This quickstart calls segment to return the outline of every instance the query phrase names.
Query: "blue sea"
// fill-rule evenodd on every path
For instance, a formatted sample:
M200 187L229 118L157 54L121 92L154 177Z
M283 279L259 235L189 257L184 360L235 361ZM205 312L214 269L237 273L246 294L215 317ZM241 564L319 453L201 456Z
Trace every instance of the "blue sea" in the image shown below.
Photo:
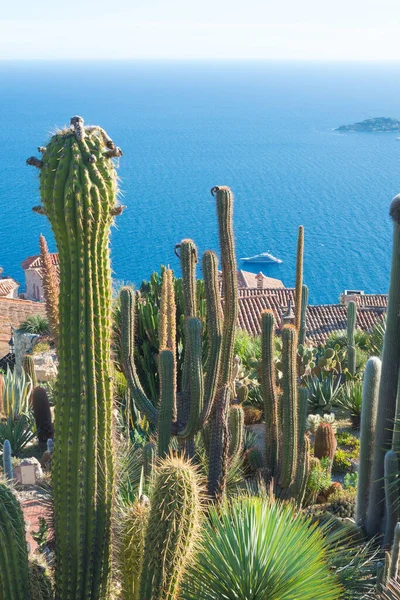
M388 288L392 230L388 212L390 201L400 190L400 144L395 133L337 133L333 128L374 116L400 117L400 64L240 62L0 62L0 126L1 148L0 171L0 264L6 273L24 282L20 263L26 256L38 253L38 238L41 231L48 238L51 251L56 249L47 219L30 211L39 201L37 170L25 166L25 162L57 127L68 123L71 115L80 114L86 122L103 126L124 152L119 165L121 200L127 207L112 232L112 263L115 278L138 284L165 263L180 272L173 246L183 238L193 237L201 252L208 248L218 249L215 202L209 191L216 184L230 185L235 195L235 228L238 259L268 250L284 261L281 265L263 266L264 273L294 285L297 226L305 225L305 277L312 303L336 302L344 288L362 289L366 292L386 292Z

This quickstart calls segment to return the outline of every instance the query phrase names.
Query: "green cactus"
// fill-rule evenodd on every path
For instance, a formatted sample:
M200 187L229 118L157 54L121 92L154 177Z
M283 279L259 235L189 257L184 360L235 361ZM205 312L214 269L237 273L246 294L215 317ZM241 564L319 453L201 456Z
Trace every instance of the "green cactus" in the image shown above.
M306 338L307 327L306 320L306 316L308 303L309 291L307 285L303 284L302 286L301 305L301 316L300 320L299 339L299 345L304 346Z
M263 458L262 454L260 450L256 448L253 448L248 451L246 458L252 472L257 472L258 470L263 468L264 464Z
M276 371L274 359L274 348L275 320L272 310L264 310L261 315L261 332L262 351L261 374L261 382L264 405L264 413L266 428L266 467L271 477L276 476L278 471L279 451L278 421L279 415L279 397L276 385Z
M52 579L48 567L44 561L35 556L30 558L29 563L29 574L31 593L31 600L53 600Z
M304 435L304 442L297 468L295 481L293 487L292 494L296 501L298 506L301 507L304 501L310 474L310 441L307 435Z
M85 127L81 117L72 117L70 127L56 133L43 151L42 159L28 159L27 163L39 167L42 205L33 210L48 216L56 239L60 260L59 335L58 347L59 363L59 384L56 411L56 444L52 461L56 548L56 600L104 600L110 598L110 571L111 512L114 476L112 432L112 377L110 355L111 311L111 281L109 251L109 232L115 216L121 213L122 207L117 205L117 178L112 158L122 154L105 132L97 126Z
M360 449L358 479L356 510L356 523L362 527L366 523L367 511L368 494L371 481L372 455L373 455L378 404L378 398L381 370L381 360L377 357L373 357L368 360L365 368L363 385L361 418L360 431Z
M241 385L237 390L236 394L238 402L241 404L242 404L247 401L249 392L248 389L249 388L245 385Z
M32 389L33 389L38 386L37 385L37 379L35 367L34 362L32 356L28 355L25 355L23 359L22 366L25 373L30 379L32 383Z
M398 478L399 468L398 454L392 450L389 450L385 456L384 467L385 479L384 483L385 487L385 501L386 505L385 512L385 520L386 518L384 544L386 546L390 546L393 540L394 531L399 518L399 491L400 491Z
M390 449L392 442L393 423L396 411L396 402L399 378L400 354L400 317L399 313L400 295L400 194L392 202L390 212L394 224L392 262L388 304L382 361L382 369L380 382L378 408L372 469L371 474L371 482L368 501L368 511L366 523L366 532L371 538L379 533L384 511L384 460L386 451Z
M176 600L179 596L179 590L182 577L190 559L200 527L202 492L197 471L191 464L178 457L170 457L165 459L157 469L152 494L151 507L145 541L145 547L142 572L140 600Z
M336 437L332 427L329 423L323 422L318 426L315 436L314 449L314 456L319 459L324 458L328 458L332 462L336 451L337 445Z
M297 354L297 332L295 327L291 325L285 325L282 330L282 363L283 373L281 407L282 431L279 476L279 485L283 488L288 489L294 481L298 462L298 399L296 362Z
M52 421L50 406L47 391L41 387L37 387L33 390L32 397L32 406L37 428L37 434L39 442L42 445L47 444L47 440L54 437L54 429Z
M29 577L28 558L27 546L25 536L25 529L22 511L19 503L14 494L7 485L0 483L0 597L9 600L32 600Z
M12 449L9 440L5 440L3 446L3 471L5 479L9 485L13 486L14 476L13 478L12 455Z
M391 553L390 579L396 580L398 576L399 563L400 551L400 523L397 523L394 530L393 541Z
M117 560L121 581L121 600L141 600L139 593L140 591L140 578L143 562L145 536L149 513L149 503L145 498L141 498L129 506L124 508L121 515L119 529L119 541L117 545Z
M156 444L149 442L144 445L142 450L143 464L143 474L146 482L150 481L155 464L157 452Z
M303 276L303 266L304 244L304 227L300 226L298 230L297 254L296 259L296 276L295 299L295 327L299 333L301 327L302 311L302 298Z
M356 305L354 301L349 301L347 308L347 342L348 340L347 352L348 370L351 375L354 376L356 372L356 352L354 336L355 335L356 323L357 309Z
M229 451L229 457L239 457L243 449L244 433L244 411L240 405L231 405L229 412L229 432L230 436Z

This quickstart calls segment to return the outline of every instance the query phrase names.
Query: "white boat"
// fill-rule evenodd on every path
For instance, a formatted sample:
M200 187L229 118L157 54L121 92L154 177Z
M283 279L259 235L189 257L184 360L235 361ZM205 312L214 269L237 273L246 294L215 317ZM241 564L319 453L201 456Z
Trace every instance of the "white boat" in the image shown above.
M281 264L282 260L273 256L269 251L250 257L242 258L241 257L241 261L245 262L254 263L270 263Z

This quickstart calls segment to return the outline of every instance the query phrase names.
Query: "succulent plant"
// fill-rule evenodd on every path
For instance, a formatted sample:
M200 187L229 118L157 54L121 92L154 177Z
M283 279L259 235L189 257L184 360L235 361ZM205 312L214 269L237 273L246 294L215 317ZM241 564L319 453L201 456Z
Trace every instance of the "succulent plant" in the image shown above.
M57 273L49 251L45 237L40 234L39 242L40 250L43 288L46 308L46 313L49 324L51 334L55 342L57 343L59 331L59 285Z
M321 422L318 427L315 434L314 451L314 456L320 459L323 458L328 458L333 461L337 446L336 438L333 429L329 423Z

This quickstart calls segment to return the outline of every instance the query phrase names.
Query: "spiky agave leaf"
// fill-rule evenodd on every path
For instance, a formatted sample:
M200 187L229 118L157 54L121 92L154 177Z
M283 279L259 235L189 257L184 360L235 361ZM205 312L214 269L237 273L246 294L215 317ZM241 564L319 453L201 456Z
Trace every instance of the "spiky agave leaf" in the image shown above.
M182 596L184 600L263 600L294 600L315 600L317 591L319 600L335 600L340 598L341 588L335 575L330 572L327 560L328 545L321 531L306 518L298 513L292 505L273 502L265 498L243 497L210 509L208 522L204 530L200 549L192 566L185 577L184 590Z

